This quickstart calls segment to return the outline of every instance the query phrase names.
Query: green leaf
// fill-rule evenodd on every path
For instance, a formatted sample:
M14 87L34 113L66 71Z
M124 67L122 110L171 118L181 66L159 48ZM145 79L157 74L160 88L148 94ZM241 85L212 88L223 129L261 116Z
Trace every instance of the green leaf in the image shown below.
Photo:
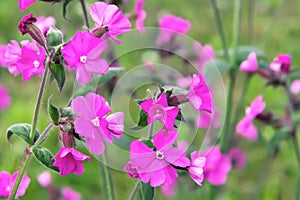
M294 70L296 71L291 71L287 76L289 77L287 78L294 79L300 79L300 70Z
M136 126L130 128L130 129L135 130L139 130L147 126L148 125L147 120L147 113L143 110L141 110L140 113L139 120Z
M150 186L150 183L144 184L146 183L141 182L141 191L143 200L153 200L155 197L155 188Z
M105 76L101 76L98 82L98 84L101 84L107 81L108 81L118 74L120 72L124 70L124 68L118 67L118 68L116 67L114 68L110 68L110 69L106 74Z
M257 56L258 59L266 59L267 57L265 53L265 52L258 48L253 46L240 46L238 49L237 56L237 60L238 64L239 64L245 60L246 60L248 56L251 52L255 52Z
M51 72L55 79L57 83L59 90L59 92L61 92L63 88L65 81L66 77L65 76L65 72L64 68L62 64L55 64L51 63L50 66L50 68Z
M66 0L63 4L63 17L65 20L70 22L70 21L66 16L67 12L67 8L68 4L73 0Z
M42 147L38 147L33 149L33 152L37 160L42 164L48 168L53 170L57 172L59 172L59 169L57 167L53 166L54 160L52 159L53 157L52 153L47 149Z
M114 140L114 145L115 145L122 149L123 150L130 151L130 146L131 142L138 139L139 138L135 138L132 136L128 135L124 133L119 140Z
M10 141L11 136L14 134L18 136L23 139L26 143L30 144L30 133L32 125L24 123L20 123L22 124L17 124L10 126L7 130L7 140ZM39 133L36 129L34 136L33 143L39 138Z
M48 112L49 116L52 121L54 125L58 126L59 122L59 109L56 107L51 103L51 99L53 96L53 95L49 97L48 102Z
M270 140L267 145L267 153L270 154L271 154L273 150L279 147L280 142L286 139L289 135L290 131L290 127L286 127L282 128L276 131L274 135Z

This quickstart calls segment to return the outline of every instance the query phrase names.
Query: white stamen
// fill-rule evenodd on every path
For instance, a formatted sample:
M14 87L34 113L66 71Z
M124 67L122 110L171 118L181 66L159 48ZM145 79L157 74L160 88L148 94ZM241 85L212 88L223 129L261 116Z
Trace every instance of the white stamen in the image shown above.
M40 62L36 60L34 60L33 64L35 68L38 68L40 66Z
M87 60L87 56L83 55L81 56L80 57L80 62L84 64Z
M95 118L91 120L92 124L96 127L99 127L100 126L100 122L98 117Z
M164 155L163 152L157 150L156 153L156 158L160 160L164 159Z

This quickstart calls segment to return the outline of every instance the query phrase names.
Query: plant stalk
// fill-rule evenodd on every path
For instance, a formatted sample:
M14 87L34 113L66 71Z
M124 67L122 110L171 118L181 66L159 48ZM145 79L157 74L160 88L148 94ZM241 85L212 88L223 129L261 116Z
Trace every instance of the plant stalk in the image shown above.
M88 15L86 7L86 3L85 0L78 0L80 1L83 12L86 25L88 29L90 29L89 18L88 20Z
M114 190L111 176L108 165L107 164L107 155L105 151L102 156L103 160L103 169L105 181L107 198L109 200L114 200Z
M140 187L140 180L137 180L134 185L129 197L128 200L134 200L140 188L139 185Z

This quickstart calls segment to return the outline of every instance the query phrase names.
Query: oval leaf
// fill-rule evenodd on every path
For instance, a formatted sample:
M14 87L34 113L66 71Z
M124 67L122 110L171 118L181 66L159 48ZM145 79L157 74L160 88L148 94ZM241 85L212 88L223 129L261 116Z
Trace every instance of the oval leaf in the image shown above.
M58 126L59 122L59 109L56 107L51 103L51 99L53 96L53 95L49 97L48 104L48 112L49 116L52 121L54 125Z
M23 139L26 143L30 144L30 133L32 125L24 123L20 123L22 124L15 124L11 126L7 129L7 140L10 141L11 136L14 134L18 136ZM39 133L36 129L34 136L33 143L39 138Z
M42 147L38 147L33 149L33 152L37 160L46 167L57 172L59 172L59 169L57 167L53 166L54 160L52 159L53 157L52 153L47 149Z
M139 130L147 126L148 125L147 120L147 113L143 110L141 110L140 113L139 120L136 126L129 128L132 130Z
M146 183L141 182L141 191L143 200L153 200L155 197L155 188L150 186L150 184L149 183L145 184Z
M56 81L58 86L59 92L61 92L63 88L65 81L66 77L65 76L65 72L64 68L62 64L57 64L51 63L50 65L50 69L52 74Z

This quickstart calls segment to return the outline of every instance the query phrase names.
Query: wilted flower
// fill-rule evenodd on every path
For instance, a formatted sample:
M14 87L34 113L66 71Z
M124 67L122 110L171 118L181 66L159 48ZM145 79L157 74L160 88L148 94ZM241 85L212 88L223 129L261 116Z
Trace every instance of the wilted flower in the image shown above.
M4 171L0 172L0 197L9 197L11 193L16 180L18 175L18 171L16 172L11 176L8 172ZM30 183L30 179L25 173L22 178L21 182L16 194L16 197L19 197L24 195Z
M176 140L178 136L178 132L176 130L168 131L168 134L164 128L163 130L161 130L154 136L153 143L155 150L151 149L140 141L133 141L130 146L130 160L131 168L134 167L137 171L139 175L140 180L145 183L150 182L150 187L155 187L163 185L167 186L172 184L178 176L176 170L173 166L183 167L184 168L190 166L190 161L186 156L184 151L179 148L175 148L172 146Z
M257 139L258 137L257 130L255 126L252 122L257 115L261 113L265 109L266 105L266 103L262 101L263 97L260 95L253 100L250 106L246 110L246 114L242 120L237 124L236 129L237 133L252 141L258 140Z
M81 83L85 83L89 82L93 79L90 74L97 74L104 75L108 70L108 65L106 61L102 58L100 56L106 48L106 43L102 39L94 37L91 33L78 31L71 40L61 51L63 54L64 59L69 66L75 68L77 81Z
M176 116L177 117L179 110L177 107L173 106L168 106L168 104L166 94L161 94L155 102L152 98L150 98L144 101L140 104L141 108L147 113L147 121L150 125L153 121L158 120L169 130L173 129L175 121Z
M124 33L130 31L130 29L131 25L129 20L128 19L116 5L111 4L109 5L103 2L97 2L90 5L90 14L92 18L95 23L95 27L92 31L92 32L95 36L100 37L104 34L116 41L116 36Z
M75 130L80 136L85 137L87 145L92 153L96 155L99 155L103 153L105 149L104 141L111 143L113 142L113 137L119 139L124 131L124 114L121 112L114 113L108 116L107 115L111 110L111 108L103 97L94 93L88 93L85 97L81 96L77 97L72 101L71 106L72 110L76 113L77 116L74 123L75 127Z
M84 169L82 161L86 160L90 161L90 158L87 156L76 150L72 148L67 148L61 147L59 151L52 159L55 159L55 163L54 161L53 166L55 166L59 168L60 175L65 176L69 174L69 173L78 174L82 174L84 171Z
M272 61L274 62L270 63L270 66L269 66L271 70L277 73L288 73L290 71L291 59L292 59L290 55L288 54L280 54Z
M255 52L251 52L248 56L246 60L242 62L240 66L240 70L246 72L255 72L258 68L258 64L257 57Z

